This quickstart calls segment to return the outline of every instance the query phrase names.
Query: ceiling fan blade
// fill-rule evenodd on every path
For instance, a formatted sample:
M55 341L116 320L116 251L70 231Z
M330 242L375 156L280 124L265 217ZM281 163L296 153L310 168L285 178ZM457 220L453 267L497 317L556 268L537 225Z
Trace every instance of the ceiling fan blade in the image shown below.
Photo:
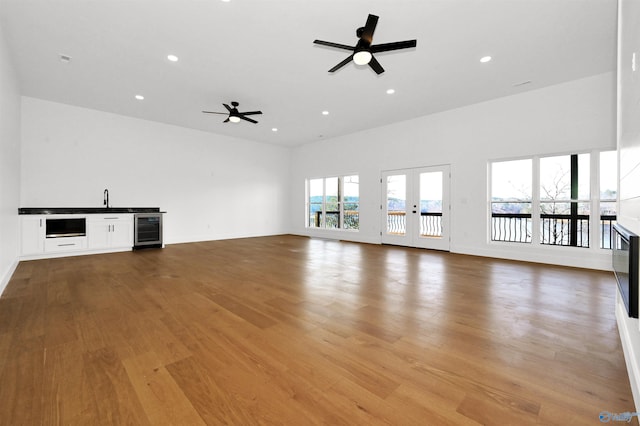
M218 114L228 115L228 113L218 112L206 111L202 111L203 113Z
M329 42L320 40L314 40L314 44L337 48L348 50L354 50L354 47L338 43Z
M228 105L223 103L223 105L230 113L232 110L232 108Z
M341 62L329 70L328 72L334 72L341 68L347 64L352 60L353 56L354 55L351 55L345 59Z
M240 112L239 115L251 115L262 114L262 112L260 111L251 111L249 112Z
M256 124L258 123L257 121L250 118L248 118L241 114L238 115L239 118L252 123Z
M369 66L378 74L380 74L384 72L384 68L381 65L376 59L376 58L372 56L371 61L370 59Z
M370 45L372 41L374 32L378 21L379 17L375 15L369 14L361 36L360 38L365 41Z
M230 121L228 117L227 119L222 122L226 123Z
M407 40L405 41L395 42L379 44L370 46L371 52L375 53L388 51L409 48L416 47L417 43L417 40Z

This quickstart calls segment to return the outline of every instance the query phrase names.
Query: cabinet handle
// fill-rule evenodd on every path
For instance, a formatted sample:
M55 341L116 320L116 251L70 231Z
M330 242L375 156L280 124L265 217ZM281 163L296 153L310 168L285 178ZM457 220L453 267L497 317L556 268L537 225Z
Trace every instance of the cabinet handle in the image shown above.
M117 220L120 218L118 217L106 217L103 219L108 220Z
M40 227L44 226L43 225L43 220L41 217L40 222Z
M73 246L77 245L74 243L68 243L66 244L58 244L58 247L69 246Z

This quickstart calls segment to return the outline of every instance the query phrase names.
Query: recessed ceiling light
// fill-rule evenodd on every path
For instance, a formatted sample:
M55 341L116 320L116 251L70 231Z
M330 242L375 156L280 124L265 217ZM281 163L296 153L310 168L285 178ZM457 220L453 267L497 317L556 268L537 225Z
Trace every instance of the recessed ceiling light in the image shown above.
M222 0L220 1L226 2L230 2L230 0Z
M176 56L172 54L171 54L167 56L167 59L172 62L177 62L179 58Z
M135 99L140 100L144 100L144 96L142 95L135 95Z
M329 111L325 111L327 110L323 111L322 110L322 115L329 115Z
M388 94L394 94L395 92L395 90L393 89L389 89L385 92Z
M277 132L278 130L278 129L274 127L275 128L270 129L274 132Z
M480 59L481 64L482 63L486 63L492 60L492 57L490 56L485 56Z

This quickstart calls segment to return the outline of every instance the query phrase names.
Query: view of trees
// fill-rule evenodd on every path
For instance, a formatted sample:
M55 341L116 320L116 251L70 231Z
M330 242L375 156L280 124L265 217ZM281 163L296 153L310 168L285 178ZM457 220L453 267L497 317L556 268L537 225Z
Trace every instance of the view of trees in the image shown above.
M536 160L539 172L539 194L536 201L540 211L540 243L552 245L571 245L583 247L589 247L589 229L591 209L591 153L543 157ZM532 211L534 203L532 190L533 159L526 159L492 163L492 187L491 210L493 218L492 223L492 239L498 241L509 241L530 242ZM599 214L601 233L600 247L609 248L608 235L616 214L616 195L615 179L617 164L614 150L600 153L600 191ZM572 184L575 191L572 195Z

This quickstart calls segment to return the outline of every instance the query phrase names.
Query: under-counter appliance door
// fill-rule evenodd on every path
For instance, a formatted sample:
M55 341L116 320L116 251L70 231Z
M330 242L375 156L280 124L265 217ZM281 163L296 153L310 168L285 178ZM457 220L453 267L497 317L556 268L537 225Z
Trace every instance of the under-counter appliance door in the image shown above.
M162 214L138 214L134 216L135 222L135 237L134 246L138 247L153 246L162 246Z
M46 218L46 238L75 237L86 236L86 218L82 217L83 218Z

